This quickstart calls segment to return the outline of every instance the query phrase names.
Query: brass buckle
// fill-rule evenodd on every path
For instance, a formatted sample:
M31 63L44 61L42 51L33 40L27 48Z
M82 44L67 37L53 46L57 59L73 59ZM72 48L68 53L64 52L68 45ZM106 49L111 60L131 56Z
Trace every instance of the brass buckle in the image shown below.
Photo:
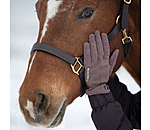
M122 38L123 45L124 44L126 43L124 42L126 39L130 39L132 42L132 38L129 36L127 36L126 29L122 30L124 38Z
M80 57L75 57L76 59L76 61L73 66L71 63L71 65L72 70L75 74L79 75L79 71L82 70L80 69L85 67L80 63L80 60L79 62ZM75 67L77 63L80 65L80 66L76 72Z
M131 0L129 2L125 0L123 1L127 4L131 4Z

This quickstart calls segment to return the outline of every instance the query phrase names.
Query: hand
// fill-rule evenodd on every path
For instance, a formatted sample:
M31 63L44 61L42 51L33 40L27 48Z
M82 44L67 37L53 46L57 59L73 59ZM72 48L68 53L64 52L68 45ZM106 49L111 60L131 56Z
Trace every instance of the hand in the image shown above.
M110 92L109 87L105 84L108 82L110 74L111 74L115 65L116 61L119 51L118 49L115 50L112 55L110 59L109 58L110 53L109 44L107 36L107 34L102 33L100 37L100 33L98 30L94 32L96 33L90 35L89 38L89 44L88 42L84 43L84 57L85 75L85 80L89 88L86 91L87 94L90 95L100 94L104 93L108 93Z

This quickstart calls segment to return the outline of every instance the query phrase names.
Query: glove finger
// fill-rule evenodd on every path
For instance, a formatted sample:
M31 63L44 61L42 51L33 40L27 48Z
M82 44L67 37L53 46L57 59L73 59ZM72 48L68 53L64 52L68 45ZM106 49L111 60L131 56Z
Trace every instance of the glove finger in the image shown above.
M95 35L94 34L90 34L89 37L89 42L91 50L91 59L92 57L91 62L94 63L97 61L97 50L96 46Z
M88 66L91 62L91 56L90 51L90 47L88 42L85 42L84 45L84 66Z
M97 47L97 51L99 59L102 59L104 54L103 50L102 41L100 35L100 33L97 29L94 34L95 34L96 42Z
M110 66L109 70L109 74L110 76L116 63L117 58L119 53L119 50L117 48L113 53L109 61L109 66Z
M101 34L102 41L104 50L104 59L109 60L110 51L109 47L109 43L108 39L107 34L103 33L104 34Z

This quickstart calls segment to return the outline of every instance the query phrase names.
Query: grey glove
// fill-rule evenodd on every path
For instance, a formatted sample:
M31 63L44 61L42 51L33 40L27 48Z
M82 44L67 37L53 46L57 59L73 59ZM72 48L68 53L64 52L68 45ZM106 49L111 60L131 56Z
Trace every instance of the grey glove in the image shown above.
M110 53L109 44L107 36L107 34L102 33L100 37L100 33L98 30L94 32L96 33L90 35L89 38L89 44L88 42L84 43L84 57L85 75L85 80L88 87L87 91L86 89L86 94L91 95L106 93L108 93L110 92L109 87L105 84L107 83L115 65L116 61L119 51L118 49L115 50L112 55L110 59L109 58Z

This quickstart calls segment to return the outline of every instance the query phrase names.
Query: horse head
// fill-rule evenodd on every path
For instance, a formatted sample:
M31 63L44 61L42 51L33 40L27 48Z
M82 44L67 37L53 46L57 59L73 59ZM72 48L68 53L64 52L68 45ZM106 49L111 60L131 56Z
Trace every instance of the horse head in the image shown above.
M39 33L37 43L43 43L48 44L57 48L65 52L74 57L77 57L83 55L83 45L88 39L89 34L94 33L95 30L100 30L101 33L109 33L113 27L117 16L120 9L120 5L121 1L117 0L107 1L109 0L39 0L36 4L36 10L39 21ZM65 112L66 106L72 103L74 99L80 95L80 89L81 84L78 75L74 74L69 64L59 58L44 52L40 51L36 51L32 53L30 58L26 75L21 87L19 91L19 100L20 108L27 122L31 125L35 126L54 127L60 124L63 118ZM120 50L116 65L115 66L113 72L115 72L121 65L124 60L124 56L123 45L121 41L122 37L122 33L120 31L110 44L110 54L116 49Z

